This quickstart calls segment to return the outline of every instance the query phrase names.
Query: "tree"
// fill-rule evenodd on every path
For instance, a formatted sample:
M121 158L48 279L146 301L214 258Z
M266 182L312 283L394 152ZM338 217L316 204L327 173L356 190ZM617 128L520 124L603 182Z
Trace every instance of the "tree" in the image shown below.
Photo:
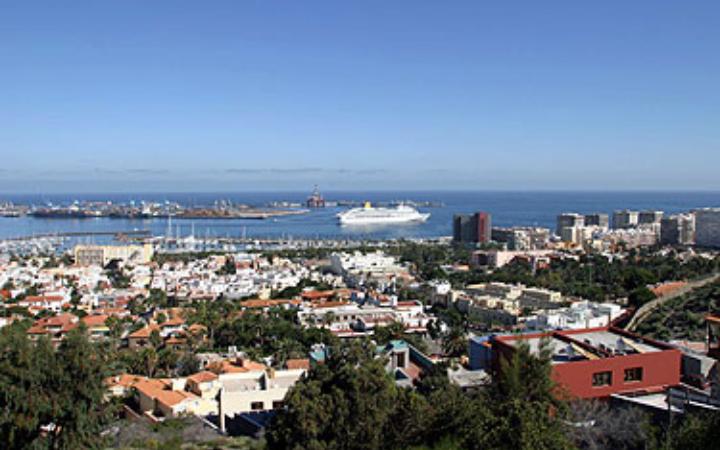
M106 319L105 323L109 330L109 336L115 340L119 339L122 335L123 330L124 326L123 320L115 316L111 316Z
M286 409L280 412L271 426L268 435L268 447L276 449L302 449L315 450L336 449L341 450L380 449L389 448L390 443L396 441L395 437L386 435L389 419L394 416L401 395L387 374L382 361L372 357L374 345L354 343L335 350L324 364L313 368L306 378L297 383L286 397ZM404 404L413 400L405 399Z
M154 288L150 289L147 300L148 304L163 308L168 306L168 300L167 293L163 290Z
M54 393L47 388L55 371L53 365L55 361L52 347L47 339L41 339L35 344L31 343L25 335L24 330L16 326L8 326L0 334L0 408L3 412L0 416L0 440L7 449L19 449L29 447L43 441L40 427L52 421L53 413L52 404Z
M655 299L656 298L655 294L646 287L642 286L631 291L629 295L628 300L629 304L637 308Z
M201 366L200 360L192 352L186 352L182 354L177 362L177 375L182 377L191 375L199 371Z
M452 327L442 339L444 352L447 356L458 357L466 353L467 345L467 338L464 330L458 327Z
M159 363L159 359L157 351L153 346L143 348L143 350L136 354L140 355L140 360L145 364L143 364L145 375L148 377L153 377L155 374Z
M107 375L108 359L102 349L88 340L85 327L81 326L69 333L56 352L46 338L34 343L29 341L21 327L11 325L0 331L0 411L0 441L6 449L43 448L72 449L81 448L99 448L103 446L102 430L110 418L111 406L103 402L105 391L104 380Z
M606 450L617 449L640 450L647 448L647 444L653 440L649 418L646 413L638 408L631 407L621 408L611 408L608 403L592 400L578 400L570 403L567 421L566 432L571 441L579 448L591 450Z
M50 433L51 447L67 449L86 448L95 448L101 446L103 442L101 432L111 417L111 406L103 401L106 391L104 380L109 374L106 355L101 352L98 347L88 340L85 327L81 326L69 333L59 347L56 355L59 368L59 376L54 380L57 391L57 402L60 406L60 412L53 417L53 423L57 425L57 432Z
M269 449L363 449L378 450L403 449L421 445L437 446L433 448L476 448L474 442L488 432L485 399L475 394L467 394L447 380L447 366L440 363L424 373L416 390L397 387L385 369L385 360L376 356L374 343L367 341L334 346L324 364L313 367L307 376L293 387L286 398L286 409L280 412L270 427L268 435Z
M557 449L572 448L565 434L560 418L565 414L567 407L561 398L562 392L551 379L551 361L552 353L547 341L541 341L538 352L534 355L527 344L518 345L510 358L500 356L501 369L496 375L493 383L487 393L487 405L489 409L490 427L491 432L483 436L479 448L548 449Z
M150 334L149 338L149 342L152 347L156 350L158 350L163 344L163 340L158 329L153 329Z
M181 356L178 352L173 349L169 347L165 347L157 352L158 358L158 364L162 370L165 376L171 377L175 375L177 366Z
M233 258L228 256L229 257L226 257L224 265L217 271L218 275L232 275L237 273L237 269Z
M386 344L392 340L403 339L405 332L405 328L403 324L398 321L394 321L386 326L381 326L375 327L374 334L374 338L378 344L382 345Z
M717 449L720 441L720 412L713 412L688 414L682 425L677 429L671 430L671 443L670 448L675 449L687 449L706 450Z

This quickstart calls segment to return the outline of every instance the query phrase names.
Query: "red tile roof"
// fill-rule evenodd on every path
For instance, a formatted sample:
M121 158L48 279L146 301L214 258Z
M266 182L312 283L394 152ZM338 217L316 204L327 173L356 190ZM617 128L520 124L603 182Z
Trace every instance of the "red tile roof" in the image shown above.
M154 324L152 325L146 326L128 335L128 338L133 339L145 339L149 338L153 331L159 331L159 327Z
M225 360L209 364L207 369L217 374L230 373L244 373L256 371L263 371L267 369L266 365L245 359L234 361Z
M218 377L215 373L208 371L202 371L188 377L187 378L188 381L192 381L197 384L214 381L218 379Z
M28 334L37 335L55 333L65 334L77 326L78 318L74 314L64 313L56 316L48 317L37 320L27 331ZM49 330L52 328L57 330Z
M117 385L127 388L131 387L141 381L146 381L149 379L146 377L137 375L125 374L121 374L104 379L106 384L111 387Z
M314 300L333 297L335 294L335 290L322 291L314 290L309 291L305 291L301 293L301 297L306 300Z
M81 319L84 324L89 328L96 327L104 327L107 320L109 316L102 314L96 315L90 315L86 316Z
M285 365L288 370L301 369L310 370L310 363L309 359L288 359Z
M169 319L164 322L160 324L160 327L174 327L183 325L186 322L180 317L175 317L170 319Z

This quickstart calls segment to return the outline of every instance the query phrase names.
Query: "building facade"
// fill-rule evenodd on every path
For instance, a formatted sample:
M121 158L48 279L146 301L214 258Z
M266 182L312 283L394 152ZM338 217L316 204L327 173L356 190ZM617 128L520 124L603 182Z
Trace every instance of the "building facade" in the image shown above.
M663 218L661 221L660 243L666 245L690 245L694 243L695 239L695 218L694 214L680 214Z
M537 354L542 346L546 344L552 355L552 378L569 397L586 399L609 397L614 394L661 390L680 384L682 352L668 344L642 337L618 328L605 327L534 334L499 336L492 340L493 362L495 370L503 370L502 359L509 360L521 344L527 345L532 354Z
M720 208L703 208L695 211L695 224L696 228L695 233L695 242L697 246L703 247L720 248Z
M606 229L609 228L609 215L605 213L595 213L591 214L586 214L584 217L584 222L585 226L594 226Z
M543 249L547 248L550 238L550 231L548 228L536 227L511 227L507 228L499 227L493 227L491 235L492 241L507 244L508 250L530 250Z
M556 225L556 233L559 237L563 235L563 230L567 228L577 228L585 226L585 218L583 215L575 213L563 213L557 216Z
M660 223L664 215L664 211L645 210L647 211L642 211L638 213L638 224L647 224Z
M453 239L455 242L468 243L487 243L491 241L492 237L492 232L491 217L490 213L484 212L478 212L472 215L460 214L454 216L453 221Z
M622 229L633 228L637 226L639 222L639 214L637 211L625 210L618 210L613 213L613 228L618 229Z
M149 244L137 245L115 246L109 245L105 246L95 245L79 245L75 246L74 251L75 263L79 266L105 266L111 261L118 260L124 263L131 261L137 263L146 264L150 262L154 254L153 246Z

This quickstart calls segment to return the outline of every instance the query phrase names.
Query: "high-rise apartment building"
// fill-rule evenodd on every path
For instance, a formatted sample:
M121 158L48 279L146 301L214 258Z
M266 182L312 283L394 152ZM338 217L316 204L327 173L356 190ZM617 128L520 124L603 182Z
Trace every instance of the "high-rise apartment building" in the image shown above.
M556 227L556 233L559 237L563 235L563 229L568 228L574 228L583 227L585 224L585 218L583 215L575 213L563 213L557 216Z
M609 226L609 215L605 213L595 213L591 214L586 214L584 217L584 222L585 226L594 226L607 229Z
M720 208L703 208L695 211L695 224L696 228L695 237L695 242L697 246L704 247L720 248Z
M618 210L613 213L613 219L612 224L614 229L622 229L633 228L637 226L639 221L639 214L637 211L625 210Z
M664 215L663 211L645 210L647 211L642 211L638 213L638 224L645 224L660 223Z
M666 245L689 245L694 243L695 237L695 214L679 214L665 217L661 220L660 243Z
M491 215L486 212L478 212L472 215L462 214L455 215L453 219L453 239L455 242L474 243L486 243L490 242L492 238L491 233Z

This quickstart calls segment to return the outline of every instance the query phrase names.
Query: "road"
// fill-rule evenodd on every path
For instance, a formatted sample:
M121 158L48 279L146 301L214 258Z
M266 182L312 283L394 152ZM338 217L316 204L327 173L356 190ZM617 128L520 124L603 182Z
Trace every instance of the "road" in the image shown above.
M667 295L660 297L641 306L636 312L633 317L625 328L626 330L633 331L654 311L668 301L686 294L693 290L714 282L720 278L720 272L695 281L690 282L682 288Z

